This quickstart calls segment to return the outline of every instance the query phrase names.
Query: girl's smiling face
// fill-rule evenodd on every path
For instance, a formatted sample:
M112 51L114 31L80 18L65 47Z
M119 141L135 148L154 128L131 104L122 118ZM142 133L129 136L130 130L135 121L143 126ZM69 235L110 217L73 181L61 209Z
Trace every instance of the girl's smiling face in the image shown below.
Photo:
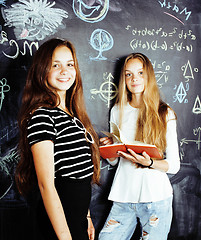
M50 70L48 74L48 79L47 81L50 87L54 90L60 95L65 94L68 89L72 86L75 81L76 76L76 72L74 64L74 60L70 49L65 46L58 46L54 51L52 57L52 61Z
M145 86L146 75L144 71L143 64L138 58L133 58L135 59L130 59L127 63L125 69L125 80L127 88L132 94L142 94L144 90Z

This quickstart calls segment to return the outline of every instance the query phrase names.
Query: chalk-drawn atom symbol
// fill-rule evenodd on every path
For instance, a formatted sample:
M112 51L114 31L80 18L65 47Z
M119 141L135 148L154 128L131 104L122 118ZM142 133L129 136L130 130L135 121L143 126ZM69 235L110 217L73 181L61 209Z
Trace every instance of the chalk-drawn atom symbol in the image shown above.
M106 60L107 58L103 56L102 57L102 52L110 50L113 46L114 43L113 38L110 33L102 29L95 29L91 35L90 40L91 47L92 46L95 50L99 51L99 53L97 57L90 57L90 59L95 60Z
M73 10L76 16L80 18L82 20L86 22L95 23L93 22L98 22L105 18L109 8L109 0L102 0L92 1L92 3L91 4L89 0L87 5L83 0L73 0ZM94 2L98 2L98 4L94 6Z
M116 97L118 93L118 89L117 87L111 80L113 77L110 73L107 78L108 80L106 82L102 83L99 89L100 90L95 89L91 89L91 94L95 94L93 95L99 94L100 98L104 101L107 102L108 109L110 105L110 101Z

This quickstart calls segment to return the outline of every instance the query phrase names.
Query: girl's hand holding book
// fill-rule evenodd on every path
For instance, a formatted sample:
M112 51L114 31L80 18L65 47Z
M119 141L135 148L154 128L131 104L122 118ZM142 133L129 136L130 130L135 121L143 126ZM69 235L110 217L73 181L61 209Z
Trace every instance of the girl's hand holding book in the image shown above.
M100 141L100 146L109 145L113 144L113 139L109 137L102 137L104 138L100 138L99 143Z
M136 153L131 149L127 149L128 152L127 153L120 151L118 151L118 155L136 164L138 164L142 165L146 167L149 167L153 160L152 161L150 157L144 150L141 155Z

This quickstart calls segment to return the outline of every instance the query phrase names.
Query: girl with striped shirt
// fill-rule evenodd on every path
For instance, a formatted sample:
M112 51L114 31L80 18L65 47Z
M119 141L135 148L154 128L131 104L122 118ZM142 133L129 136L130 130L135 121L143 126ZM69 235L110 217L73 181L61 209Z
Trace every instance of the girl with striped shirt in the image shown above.
M16 182L20 193L27 195L32 189L34 185L38 182L41 198L37 206L37 219L38 227L41 239L55 240L53 239L67 240L74 239L79 240L94 239L94 228L90 216L89 207L91 195L91 180L97 183L99 179L100 171L99 162L98 139L88 117L84 103L82 82L74 47L69 41L65 41L58 39L51 39L41 45L36 53L31 67L29 71L23 95L19 121L20 133L20 139L19 148L21 158L16 170Z

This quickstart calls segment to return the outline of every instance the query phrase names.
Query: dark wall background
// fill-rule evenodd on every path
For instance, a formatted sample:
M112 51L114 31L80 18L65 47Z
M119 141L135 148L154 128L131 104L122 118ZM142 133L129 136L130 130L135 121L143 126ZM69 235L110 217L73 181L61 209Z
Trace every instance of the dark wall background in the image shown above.
M123 57L132 52L142 52L151 59L163 99L176 111L178 118L178 140L180 148L181 163L181 170L175 175L169 175L174 191L174 216L169 239L187 239L196 240L201 239L201 179L200 175L201 167L201 104L200 100L201 80L201 0L160 0L72 0L68 1L28 0L20 1L0 0L1 11L0 18L0 154L0 240L37 238L34 229L34 212L32 208L17 192L14 182L14 172L18 159L16 148L18 139L17 115L19 109L22 91L33 54L44 41L54 37L66 38L72 41L75 45L82 75L87 109L96 130L101 137L101 130L108 130L108 121L109 111L117 92L118 75ZM98 234L112 205L107 198L115 171L114 167L109 166L105 160L101 158L101 186L93 186L91 209L93 221ZM138 239L138 231L134 234L133 239Z

